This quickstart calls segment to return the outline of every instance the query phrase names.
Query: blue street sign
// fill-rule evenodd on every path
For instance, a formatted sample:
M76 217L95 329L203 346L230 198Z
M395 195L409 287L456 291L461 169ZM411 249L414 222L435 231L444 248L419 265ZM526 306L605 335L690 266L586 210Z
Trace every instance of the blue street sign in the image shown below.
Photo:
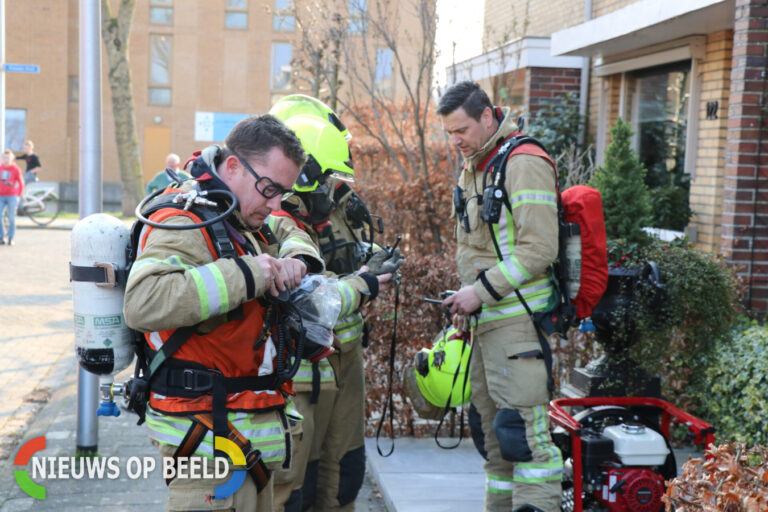
M17 64L7 63L4 65L4 69L6 72L29 73L39 73L40 69L39 65L25 64Z

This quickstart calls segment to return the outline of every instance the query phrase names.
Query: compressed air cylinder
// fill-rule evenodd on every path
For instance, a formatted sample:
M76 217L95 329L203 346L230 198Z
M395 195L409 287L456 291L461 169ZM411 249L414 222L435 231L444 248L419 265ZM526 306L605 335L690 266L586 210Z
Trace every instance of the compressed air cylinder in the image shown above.
M123 274L126 266L126 248L129 242L129 231L122 221L109 215L97 213L80 220L73 229L71 235L71 268L76 356L82 368L89 372L100 375L113 375L127 367L132 361L134 353L132 345L130 329L126 326L123 314L123 306L125 286Z
M565 248L565 256L567 268L567 290L568 296L572 299L577 297L580 288L581 280L581 234L575 234L567 237Z

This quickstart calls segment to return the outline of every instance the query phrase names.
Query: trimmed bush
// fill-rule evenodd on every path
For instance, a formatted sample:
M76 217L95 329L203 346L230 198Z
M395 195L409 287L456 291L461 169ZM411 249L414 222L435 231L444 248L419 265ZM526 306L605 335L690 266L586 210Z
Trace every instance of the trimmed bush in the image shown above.
M730 343L711 352L705 361L707 365L703 381L697 388L697 397L700 404L699 415L707 421L716 426L718 442L742 442L748 444L768 444L768 426L765 421L768 416L768 358L764 357L768 343L768 326L745 322L731 330L732 339Z

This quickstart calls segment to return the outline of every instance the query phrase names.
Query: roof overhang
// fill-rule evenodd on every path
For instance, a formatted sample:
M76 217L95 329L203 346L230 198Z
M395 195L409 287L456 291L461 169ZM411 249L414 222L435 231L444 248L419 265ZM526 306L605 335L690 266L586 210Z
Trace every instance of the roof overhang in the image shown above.
M452 80L455 72L455 82L466 80L481 80L489 77L498 76L511 71L532 67L559 68L580 68L582 64L581 57L568 57L552 56L550 49L550 38L529 36L511 41L495 49L446 68L446 75Z
M671 39L676 39L698 34L706 34L734 27L734 0L641 0L628 6L578 25L552 33L551 54L558 56L587 56L596 58L619 54L662 43Z

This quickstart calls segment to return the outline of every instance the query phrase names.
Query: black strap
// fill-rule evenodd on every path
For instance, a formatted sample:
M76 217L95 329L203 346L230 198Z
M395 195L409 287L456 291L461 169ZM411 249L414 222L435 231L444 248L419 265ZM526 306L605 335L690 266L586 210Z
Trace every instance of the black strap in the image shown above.
M212 370L193 362L174 359L170 360L155 372L151 386L152 391L161 395L188 398L194 398L211 392L214 388L215 381L220 380L226 394L239 393L245 391L256 391L276 389L277 385L276 375L231 377L222 376L218 371Z
M320 390L320 379L319 362L313 362L311 367L312 369L312 388L310 400L310 404L317 404L318 402Z
M395 444L394 422L393 419L394 413L393 409L394 407L392 398L393 394L393 374L395 363L397 327L397 321L399 302L400 281L396 282L394 293L394 310L393 331L391 343L390 347L389 362L388 387L387 396L376 431L376 447L380 456L387 457L393 453ZM382 451L379 442L382 427L387 413L387 409L389 409L389 419L391 430L390 437L392 441L390 450L385 455Z
M515 293L518 299L524 307L532 322L541 346L542 351L547 372L547 387L550 393L554 391L554 380L552 374L553 363L551 349L548 342L544 337L541 331L532 311L519 290L515 288ZM505 183L505 163L508 156L514 149L522 144L528 143L532 143L540 147L546 151L544 147L537 141L531 137L521 136L518 140L514 141L508 149L494 158L491 163L499 162L498 166L493 172L502 172L500 182ZM500 262L504 260L492 226L489 222L488 226L496 255ZM480 275L480 279L489 291L493 289L483 271ZM503 195L506 208L511 212L511 207L506 193ZM558 216L560 209L560 197L558 192L557 196L558 202ZM497 295L491 295L498 300ZM556 188L557 186L557 176L556 178Z
M174 332L163 344L159 351L157 351L151 359L149 365L149 378L151 379L154 374L171 356L174 353L195 333L199 324L177 328Z
M241 258L238 257L233 259L241 271L244 277L246 286L246 296L249 301L255 298L255 283L251 269L248 266Z
M461 351L457 367L453 377L452 383L446 403L443 414L435 430L434 438L436 443L440 448L447 449L453 449L459 446L464 436L464 406L461 407L460 422L460 430L458 440L455 444L450 446L442 445L439 440L438 435L441 427L448 412L451 408L450 404L454 387L461 369L461 361L467 344L465 339ZM464 396L464 391L466 387L474 344L473 342L471 345L464 377L461 389L462 397Z
M93 282L97 284L111 284L116 287L125 285L127 277L127 273L126 269L117 269L110 264L106 264L95 266L81 266L70 264L70 281L79 282Z

